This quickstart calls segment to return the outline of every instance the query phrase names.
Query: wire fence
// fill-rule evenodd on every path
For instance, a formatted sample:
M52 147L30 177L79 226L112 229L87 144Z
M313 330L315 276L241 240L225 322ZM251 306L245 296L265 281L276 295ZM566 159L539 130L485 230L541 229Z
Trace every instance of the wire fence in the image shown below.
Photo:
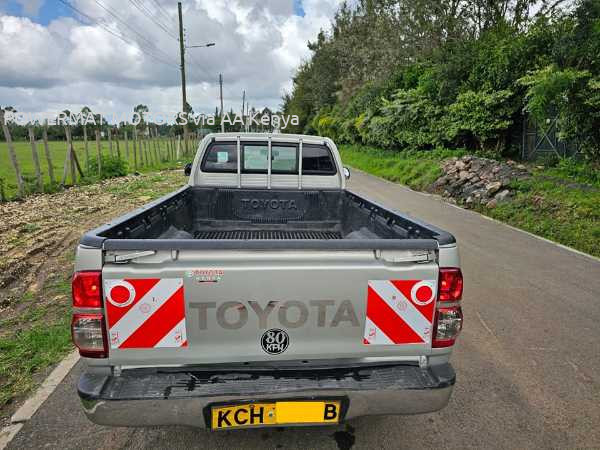
M194 154L201 137L201 133L188 133L187 139L180 135L160 136L157 126L151 125L129 127L130 131L113 127L107 127L101 130L83 127L83 137L78 139L73 138L71 127L64 126L64 140L48 140L48 126L28 127L29 142L16 142L12 139L9 125L0 117L11 167L0 168L0 201L23 198L28 195L37 193L52 192L66 187L141 171L178 167L174 163L189 160Z

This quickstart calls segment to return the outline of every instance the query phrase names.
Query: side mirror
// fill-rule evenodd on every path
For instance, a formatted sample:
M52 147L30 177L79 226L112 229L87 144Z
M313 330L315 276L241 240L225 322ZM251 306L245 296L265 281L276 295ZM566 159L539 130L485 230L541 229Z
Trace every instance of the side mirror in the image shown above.
M344 175L346 179L346 180L350 179L350 172L349 168L345 167L344 166L343 171Z
M184 168L184 175L186 176L190 176L191 174L192 167L192 163L187 163Z

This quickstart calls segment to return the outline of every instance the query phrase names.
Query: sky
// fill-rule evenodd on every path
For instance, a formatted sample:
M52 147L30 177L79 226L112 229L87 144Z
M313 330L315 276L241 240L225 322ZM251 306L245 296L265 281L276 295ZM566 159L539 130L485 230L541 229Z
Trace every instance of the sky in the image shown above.
M87 105L94 111L128 115L140 103L146 104L152 112L169 113L181 110L181 83L177 21L177 2L173 0L0 0L0 106L12 106L22 113L54 115L65 109L76 111ZM225 110L240 110L244 89L251 106L279 109L283 92L291 90L291 79L298 65L310 55L305 43L315 39L321 28L328 29L341 0L182 0L185 41L188 46L215 42L215 46L207 48L190 48L186 50L187 97L195 112L213 113L219 102L218 74L223 73Z

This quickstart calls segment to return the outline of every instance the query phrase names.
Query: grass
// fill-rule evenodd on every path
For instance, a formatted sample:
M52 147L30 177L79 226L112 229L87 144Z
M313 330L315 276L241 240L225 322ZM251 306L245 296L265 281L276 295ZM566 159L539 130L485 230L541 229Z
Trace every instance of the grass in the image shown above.
M26 292L20 302L27 302L23 315L0 321L0 330L9 328L16 331L12 334L0 335L0 408L12 402L14 398L27 394L38 384L37 378L39 374L62 359L72 348L70 333L70 308L68 302L64 300L70 291L70 280L67 275L61 274L48 285L43 294L45 297L57 299L49 302L35 302L34 295L30 292Z
M453 156L462 156L465 152L457 150L438 149L426 152L406 151L393 151L357 145L342 145L340 149L343 163L393 182L397 182L418 190L423 190L434 182L442 173L439 162Z
M600 257L600 186L581 183L576 176L567 176L561 169L536 170L532 179L513 183L511 186L516 194L512 201L500 204L494 209L479 207L479 211L494 218L551 240L574 248L589 254Z
M600 256L600 170L590 165L566 159L560 161L553 167L534 168L532 179L512 183L514 198L492 209L480 204L476 208L479 212L514 226L595 256ZM463 155L464 151L437 150L426 152L401 151L395 152L361 146L341 146L342 160L347 164L377 176L406 185L414 189L427 190L441 174L440 162L449 157Z
M0 186L4 191L4 196L8 199L14 198L17 193L16 177L8 153L8 148L6 142L0 142ZM36 188L35 183L35 171L32 156L31 146L29 142L18 141L14 143L18 161L29 192L34 192ZM59 184L62 176L64 162L67 152L67 145L65 141L49 141L49 147L55 179ZM52 186L49 178L47 161L42 141L37 141L37 148L41 169L43 175L45 192L50 192L56 190L57 186ZM138 155L138 172L149 172L164 169L181 167L183 161L191 158L184 157L179 161L160 162L156 164L151 164L142 167ZM74 148L83 171L88 172L83 141L74 141ZM95 141L88 141L90 159L96 158L97 153ZM134 168L132 145L130 140L129 149L128 171L133 172ZM105 156L110 154L108 141L102 141L102 152ZM122 139L119 143L122 158L125 158L125 143ZM166 156L166 141L162 140L160 146ZM113 151L116 155L116 141L113 141ZM93 176L83 182L93 182ZM151 147L153 156L154 152L152 143ZM70 174L67 181L70 183Z

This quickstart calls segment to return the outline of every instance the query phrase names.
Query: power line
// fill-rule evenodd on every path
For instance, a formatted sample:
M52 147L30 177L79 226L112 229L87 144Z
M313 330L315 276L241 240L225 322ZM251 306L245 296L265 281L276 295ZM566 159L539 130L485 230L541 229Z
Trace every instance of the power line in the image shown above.
M157 25L162 30L173 39L178 40L177 36L171 33L171 32L167 26L156 18L148 8L139 0L129 0L132 5L141 12L149 19Z
M170 57L170 55L161 50L156 47L154 43L149 40L143 35L135 29L124 20L117 15L116 13L106 6L102 4L99 0L94 0L97 5L99 6L113 17L124 26L128 29L134 33L145 42L146 42L148 47L156 51L160 54L162 54L164 58L168 60Z
M174 18L170 16L166 10L161 5L158 0L153 0L153 2L156 6L158 11L164 16L162 17L167 19L167 23L170 22L177 28L177 23Z
M81 16L87 19L91 24L95 24L99 26L104 30L129 45L133 45L137 44L137 46L141 52L162 63L173 67L172 63L164 60L151 52L147 49L147 47L145 51L140 44L136 42L132 43L120 34L111 29L102 21L95 19L87 14L83 12L74 6L69 2L65 0L58 0L66 6L70 8Z

